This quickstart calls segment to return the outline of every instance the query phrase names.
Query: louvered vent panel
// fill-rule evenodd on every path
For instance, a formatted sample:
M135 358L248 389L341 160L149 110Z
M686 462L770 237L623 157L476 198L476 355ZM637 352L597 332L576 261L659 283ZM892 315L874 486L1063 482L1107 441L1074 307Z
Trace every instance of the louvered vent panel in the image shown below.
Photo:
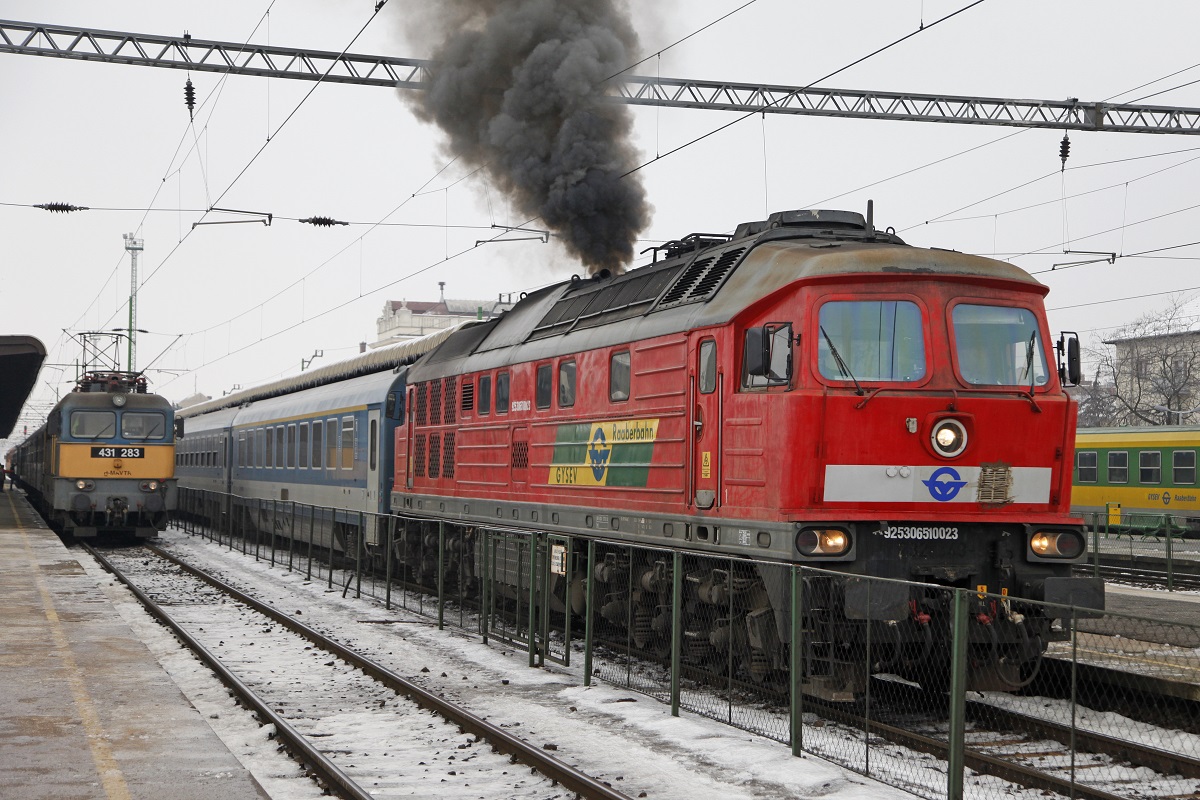
M739 248L724 252L720 257L694 285L687 298L689 302L707 299L721 285L725 278L732 270L745 249Z
M713 260L711 256L694 261L680 276L675 283L663 296L659 303L659 307L663 307L676 304L682 301L698 280L702 277Z
M456 402L457 380L457 376L453 376L446 379L444 403L444 424L454 424L456 420L456 416L457 406Z
M444 435L442 457L442 478L453 478L455 467L455 433L449 432Z
M415 437L414 446L413 465L415 477L424 477L426 465L426 434L420 434Z
M475 380L468 380L462 386L461 405L461 409L464 413L474 410Z

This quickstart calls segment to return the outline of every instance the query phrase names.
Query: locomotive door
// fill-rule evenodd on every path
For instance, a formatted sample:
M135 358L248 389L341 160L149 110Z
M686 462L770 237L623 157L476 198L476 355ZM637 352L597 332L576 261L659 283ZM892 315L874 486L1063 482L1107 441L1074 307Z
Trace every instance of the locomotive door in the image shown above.
M693 375L690 432L692 455L692 501L698 510L710 509L720 505L720 471L722 394L721 377L718 371L716 343L714 339L706 338L700 340L694 352L695 366Z

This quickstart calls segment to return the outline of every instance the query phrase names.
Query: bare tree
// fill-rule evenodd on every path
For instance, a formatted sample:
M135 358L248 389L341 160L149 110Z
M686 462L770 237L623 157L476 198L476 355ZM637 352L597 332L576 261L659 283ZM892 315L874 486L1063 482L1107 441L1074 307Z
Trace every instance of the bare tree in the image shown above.
M1071 392L1079 404L1077 427L1082 428L1105 427L1116 427L1129 425L1129 414L1125 407L1118 399L1115 385L1100 380L1101 369L1097 368L1095 378L1082 384Z
M1179 419L1167 411L1188 411L1200 404L1200 330L1195 329L1197 316L1185 313L1191 298L1176 294L1165 309L1147 314L1113 332L1110 337L1090 351L1098 366L1097 382L1112 383L1116 423L1143 426L1168 424Z

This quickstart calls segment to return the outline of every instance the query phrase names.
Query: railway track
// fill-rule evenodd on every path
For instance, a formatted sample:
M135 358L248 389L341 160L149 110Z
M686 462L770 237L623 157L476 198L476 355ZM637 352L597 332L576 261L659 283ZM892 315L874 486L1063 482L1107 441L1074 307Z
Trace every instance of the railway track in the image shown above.
M558 760L546 750L476 716L255 599L156 548L113 553L110 558L89 547L85 549L129 588L149 612L172 630L262 722L274 725L279 739L319 782L343 798L361 799L434 792L439 798L478 797L482 791L515 798L579 797L600 800L628 800L628 796ZM536 774L512 766L516 760L530 766Z

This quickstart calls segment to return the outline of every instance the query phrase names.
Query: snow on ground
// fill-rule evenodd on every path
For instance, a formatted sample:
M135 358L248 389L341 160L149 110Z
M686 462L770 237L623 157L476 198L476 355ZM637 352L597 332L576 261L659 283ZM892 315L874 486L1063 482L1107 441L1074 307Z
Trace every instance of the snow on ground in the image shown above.
M231 583L254 588L256 595L354 648L411 681L463 704L478 716L507 725L524 738L556 748L556 756L634 797L736 800L820 797L841 800L911 800L912 795L811 756L794 758L786 746L683 711L672 718L669 707L642 695L602 683L584 687L581 664L530 669L524 652L498 642L487 644L450 628L439 632L429 619L395 609L385 610L380 601L342 597L340 589L328 591L324 582L307 582L302 575L171 529L160 537L160 544L185 559L204 564ZM122 589L100 568L89 566L122 615L234 754L254 772L274 800L308 800L321 794L277 748L264 729L234 703L223 687ZM481 786L481 797L491 798Z

